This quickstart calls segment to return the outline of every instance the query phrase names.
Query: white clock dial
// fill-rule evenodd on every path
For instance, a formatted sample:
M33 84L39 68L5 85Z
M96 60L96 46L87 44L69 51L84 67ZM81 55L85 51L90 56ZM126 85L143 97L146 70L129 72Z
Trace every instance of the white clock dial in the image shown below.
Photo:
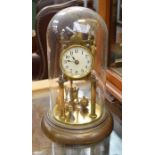
M93 62L93 58L91 54L87 48L81 46L75 45L76 46L72 46L64 51L61 56L60 63L61 68L64 73L65 74L70 77L73 78L80 78L84 77L89 74L92 68Z

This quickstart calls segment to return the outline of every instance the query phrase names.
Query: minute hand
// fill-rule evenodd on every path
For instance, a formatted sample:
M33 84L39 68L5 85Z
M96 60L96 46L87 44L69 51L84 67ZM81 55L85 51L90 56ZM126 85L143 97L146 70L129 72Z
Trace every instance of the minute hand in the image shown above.
M75 60L75 59L72 55L73 60Z

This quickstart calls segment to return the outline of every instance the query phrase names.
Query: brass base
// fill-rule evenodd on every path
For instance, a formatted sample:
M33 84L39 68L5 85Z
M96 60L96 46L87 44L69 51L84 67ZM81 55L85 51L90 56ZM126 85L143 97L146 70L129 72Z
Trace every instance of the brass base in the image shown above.
M46 135L48 137L53 141L57 143L69 145L80 145L94 143L104 139L105 138L109 136L113 128L113 121L112 117L110 113L106 111L104 115L100 117L97 121L91 124L86 125L82 126L67 125L59 122L58 124L54 119L51 119L49 113L46 114L43 118L41 124L42 129Z

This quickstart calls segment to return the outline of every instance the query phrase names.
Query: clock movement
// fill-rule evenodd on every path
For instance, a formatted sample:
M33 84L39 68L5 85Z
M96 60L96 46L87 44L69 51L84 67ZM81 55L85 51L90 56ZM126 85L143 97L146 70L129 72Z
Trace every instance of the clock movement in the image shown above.
M107 40L107 29L104 21L97 13L87 8L81 7L70 7L58 12L51 20L47 29L47 43L48 59L49 81L56 78L57 86L53 87L50 82L50 109L45 115L42 120L42 128L45 134L54 142L59 144L74 145L87 145L102 141L108 137L112 131L113 123L111 115L105 107L104 82L100 85L101 78L105 78L104 70L106 62L105 58L106 54Z

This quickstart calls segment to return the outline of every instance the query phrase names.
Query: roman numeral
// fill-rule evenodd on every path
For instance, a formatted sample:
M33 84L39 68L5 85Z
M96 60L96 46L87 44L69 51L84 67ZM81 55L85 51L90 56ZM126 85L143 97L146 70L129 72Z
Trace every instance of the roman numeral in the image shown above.
M75 49L75 53L78 53L78 49Z
M70 51L70 55L73 55L73 51Z

